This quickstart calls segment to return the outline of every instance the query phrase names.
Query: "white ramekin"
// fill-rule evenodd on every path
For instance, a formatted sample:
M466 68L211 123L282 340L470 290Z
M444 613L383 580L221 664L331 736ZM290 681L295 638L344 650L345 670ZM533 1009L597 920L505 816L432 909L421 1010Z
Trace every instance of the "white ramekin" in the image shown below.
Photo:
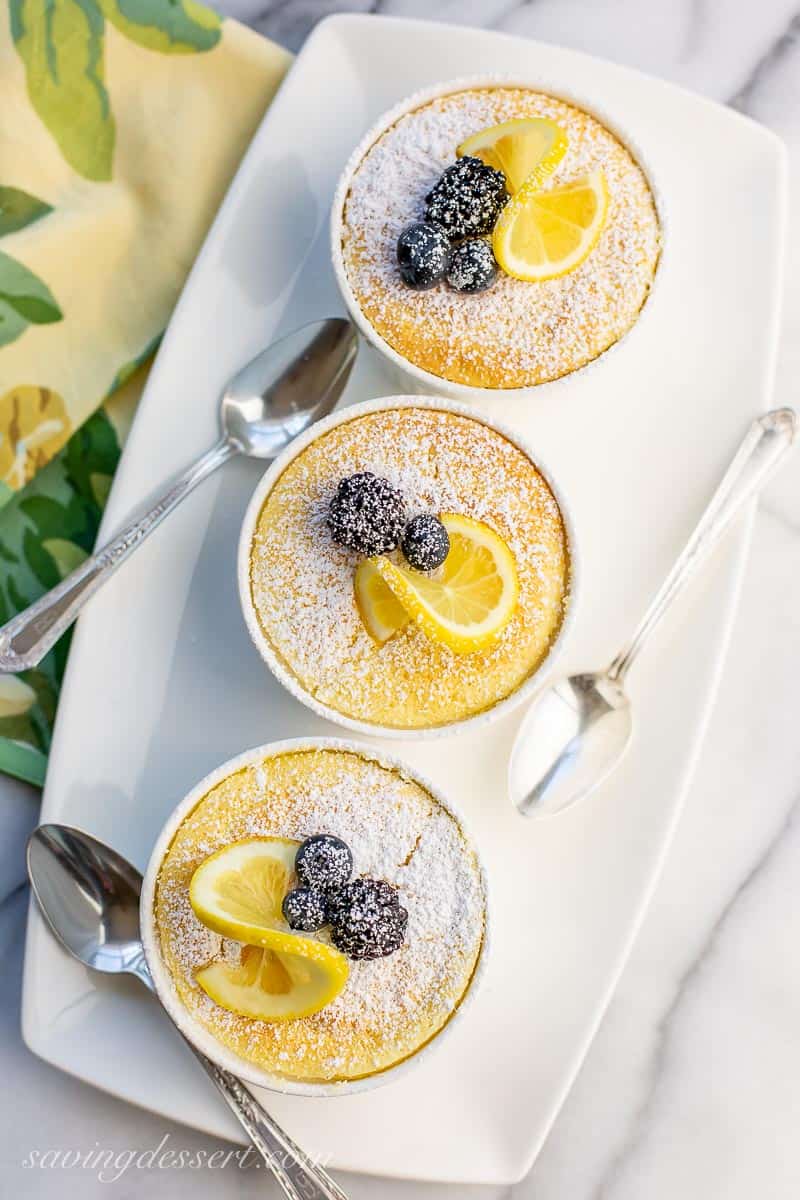
M338 285L349 314L364 338L382 354L394 368L398 368L421 389L465 400L542 396L577 375L597 368L622 346L627 344L635 329L639 329L653 308L652 300L660 277L664 255L666 219L663 201L653 174L643 154L619 123L592 101L537 75L515 76L486 75L450 80L412 94L383 114L364 136L350 156L339 180L332 204L330 229L332 263ZM584 365L554 380L519 388L485 388L451 381L417 366L397 352L377 331L364 313L349 283L342 251L343 211L354 174L367 152L386 131L404 116L436 98L467 89L503 86L532 89L568 103L592 115L622 143L645 174L656 207L661 233L660 253L654 277L643 307L631 328L605 351Z
M256 489L245 514L239 540L237 570L241 606L250 637L269 668L290 693L316 713L349 730L377 737L395 739L428 739L461 732L467 728L485 725L505 714L532 695L545 671L551 669L564 644L573 623L576 604L578 567L574 529L569 507L549 471L532 449L515 431L475 410L446 398L411 395L387 397L347 407L315 425L291 444L272 464ZM477 421L498 433L520 449L533 463L548 484L559 506L567 537L570 572L566 611L559 632L543 662L512 694L484 711L458 721L426 728L393 728L349 717L322 703L305 689L295 675L284 665L263 632L251 597L250 576L251 547L259 515L269 493L289 464L312 442L335 427L367 414L401 408L425 408L457 414Z
M310 1096L341 1096L369 1090L396 1080L421 1062L436 1047L440 1046L472 1002L484 975L489 943L489 905L486 874L476 844L456 806L429 781L400 761L353 741L333 738L299 739L281 741L254 748L224 763L200 781L174 810L158 836L144 876L140 906L141 935L147 962L159 998L177 1027L189 1041L215 1063L248 1083L286 1094ZM270 1073L231 1051L210 1034L191 1014L181 1000L162 957L154 916L155 892L160 865L181 823L215 785L231 774L253 763L288 752L318 749L349 751L384 767L396 770L425 789L457 822L476 857L483 887L485 919L484 935L476 966L464 997L446 1023L428 1042L408 1058L382 1071L358 1080L327 1083L295 1081Z

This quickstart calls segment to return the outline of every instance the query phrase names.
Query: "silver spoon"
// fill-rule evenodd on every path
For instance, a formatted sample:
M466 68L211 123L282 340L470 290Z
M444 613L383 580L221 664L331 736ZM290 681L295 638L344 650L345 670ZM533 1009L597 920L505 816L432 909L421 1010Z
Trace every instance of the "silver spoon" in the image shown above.
M86 602L199 483L238 453L261 459L274 459L294 438L333 410L346 384L356 356L357 344L355 328L347 319L331 318L307 325L272 344L232 377L222 397L220 414L221 436L217 444L177 478L153 507L124 527L106 546L96 552L47 593L0 629L0 672L18 672L35 667L77 617Z
M32 831L27 848L27 868L33 892L47 924L64 949L87 967L108 974L132 974L153 993L154 987L145 959L139 928L139 897L143 878L129 862L98 840L76 829L56 824L45 824ZM312 1162L265 1111L236 1077L220 1068L184 1039L230 1108L289 1200L348 1200L345 1195L321 1167Z
M624 687L626 672L674 599L700 566L741 507L763 487L793 443L798 428L794 410L785 408L766 413L752 424L701 519L628 644L604 671L574 675L548 685L534 700L518 731L509 765L509 789L513 804L527 817L558 813L591 793L619 763L629 744L633 726L632 708Z

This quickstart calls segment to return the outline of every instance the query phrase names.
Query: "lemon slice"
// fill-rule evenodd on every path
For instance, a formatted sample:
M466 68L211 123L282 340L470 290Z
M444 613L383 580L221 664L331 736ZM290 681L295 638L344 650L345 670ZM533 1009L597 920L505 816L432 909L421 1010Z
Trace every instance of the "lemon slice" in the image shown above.
M464 654L487 648L497 640L513 614L518 600L519 586L514 556L502 538L483 522L458 514L441 514L440 518L450 537L450 550L444 563L436 571L426 574L406 568L385 557L371 559L374 566L409 615L431 639L445 644L457 653Z
M547 118L521 118L490 127L471 136L457 147L457 157L468 155L479 158L485 163L502 171L506 178L508 189L513 196L529 179L538 190L562 160L568 147L568 140L563 128Z
M382 577L372 560L367 559L360 562L354 575L354 590L356 603L362 622L373 640L382 645L409 623L410 618L406 610Z
M233 843L209 857L194 871L189 890L190 902L195 913L206 926L225 937L244 943L238 966L218 961L200 969L195 976L199 985L219 1005L240 1015L267 1020L289 1020L312 1014L329 1004L341 991L349 975L346 957L325 943L290 932L282 916L282 901L294 877L294 861L299 842L280 838L254 838Z
M605 221L608 205L608 193L604 173L597 170L571 183L542 192L526 184L509 202L500 215L493 234L493 248L496 259L506 273L526 281L542 281L563 275L575 269L589 254L596 244Z
M246 1017L274 1021L298 1019L316 1013L334 1000L344 986L349 974L346 957L328 944L289 934L279 935L295 948L282 950L248 945L242 947L239 966L217 962L200 969L195 976L197 982L213 1001L228 1010Z
M265 935L278 931L286 932L288 927L282 915L282 902L294 875L294 861L299 842L281 838L252 838L230 844L206 859L195 871L190 883L189 896L191 905L196 915L207 927L224 936L251 945L272 945L271 940L264 940Z

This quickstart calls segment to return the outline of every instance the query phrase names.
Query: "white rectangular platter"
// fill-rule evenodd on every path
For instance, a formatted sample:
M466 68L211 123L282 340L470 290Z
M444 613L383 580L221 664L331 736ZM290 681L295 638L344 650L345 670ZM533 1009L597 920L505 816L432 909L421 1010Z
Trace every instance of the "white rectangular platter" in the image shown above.
M257 134L192 273L155 366L109 502L103 535L216 436L216 400L229 374L276 335L314 318L343 311L328 258L328 210L337 176L356 141L384 108L442 78L497 71L588 97L644 149L667 213L666 246L658 289L630 339L598 366L529 401L495 401L487 407L523 430L572 500L582 567L582 600L562 667L601 666L624 640L693 524L749 420L769 399L776 339L783 212L783 149L769 133L734 113L635 72L558 48L465 28L344 15L321 23L307 43ZM508 1184L528 1171L581 1062L630 949L685 796L722 663L747 541L745 520L720 550L631 677L638 719L635 742L621 769L589 804L551 822L526 823L509 807L505 766L519 715L466 737L391 746L461 803L481 844L493 897L493 939L486 984L460 1029L416 1073L375 1092L331 1100L263 1096L293 1137L335 1167L402 1177ZM212 767L243 748L282 737L338 731L297 704L269 675L248 641L235 592L235 548L241 516L262 467L240 461L192 497L92 603L77 631L62 695L42 817L83 826L144 866L157 831L174 804ZM66 959L32 913L27 944L23 1022L26 1041L43 1058L108 1091L193 1126L236 1139L237 1129L152 1001L132 983L98 979ZM409 390L364 348L346 400Z

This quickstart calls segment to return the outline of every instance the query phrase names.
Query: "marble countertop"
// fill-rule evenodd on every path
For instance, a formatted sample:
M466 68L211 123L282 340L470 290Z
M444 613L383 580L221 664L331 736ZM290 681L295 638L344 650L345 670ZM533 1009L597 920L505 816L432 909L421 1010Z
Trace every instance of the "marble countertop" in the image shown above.
M636 948L575 1086L529 1178L511 1191L403 1184L351 1176L340 1181L355 1200L435 1200L444 1194L486 1200L509 1195L519 1200L795 1200L800 1194L800 940L800 741L797 735L797 664L800 660L800 463L794 461L766 494L756 518L752 550L721 690L684 815ZM535 0L366 0L340 4L323 0L226 0L220 7L295 50L316 20L332 11L355 10L444 20L487 27L571 46L643 69L734 106L775 130L789 147L791 186L800 172L800 14L790 0L765 0L754 6L731 0ZM33 1059L19 1039L19 993L26 896L22 890L0 900L2 1070L6 1100L0 1136L0 1176L9 1195L47 1199L62 1195L205 1199L279 1194L261 1170L127 1171L115 1183L91 1173L26 1169L26 1154L36 1147L151 1149L167 1136L172 1146L190 1151L217 1149L203 1135L162 1121L103 1095ZM775 403L798 403L792 383L800 372L800 233L794 225L787 245L785 307ZM25 834L36 818L36 795L30 794L26 820L0 850L0 859L21 855ZM25 789L2 780L1 790Z

